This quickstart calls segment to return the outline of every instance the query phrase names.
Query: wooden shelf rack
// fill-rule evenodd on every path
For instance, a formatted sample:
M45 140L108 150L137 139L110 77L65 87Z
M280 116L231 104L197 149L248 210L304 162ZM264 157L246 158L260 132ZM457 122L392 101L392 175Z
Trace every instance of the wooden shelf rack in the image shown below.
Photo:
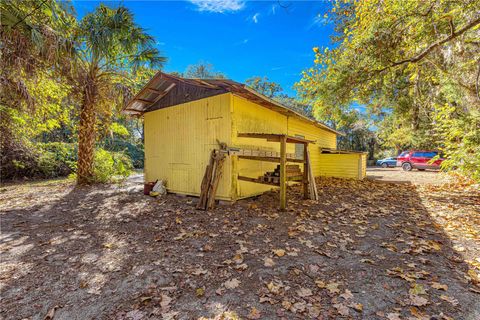
M251 138L266 139L267 141L280 143L280 152L279 156L268 151L264 151L262 155L258 154L254 155L239 154L237 158L252 160L273 162L280 163L280 176L279 183L266 181L261 179L242 176L238 176L239 180L275 186L280 187L280 210L286 210L286 193L287 181L298 181L303 183L304 195L304 199L318 199L318 195L314 180L309 157L308 144L316 141L308 140L303 138L280 134L250 133L238 133L238 137L245 138ZM289 154L287 157L286 146L287 143L303 144L304 153L302 159L295 158ZM302 163L304 168L303 175L298 176L288 177L286 167L287 162Z

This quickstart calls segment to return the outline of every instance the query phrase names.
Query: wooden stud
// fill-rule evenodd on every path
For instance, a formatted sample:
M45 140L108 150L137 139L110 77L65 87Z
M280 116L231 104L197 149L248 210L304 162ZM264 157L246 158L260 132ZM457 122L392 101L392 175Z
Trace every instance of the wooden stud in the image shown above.
M304 153L303 157L304 162L303 165L304 169L303 176L303 183L304 199L309 199L309 168L308 149L308 145L306 144L304 144Z
M280 143L280 209L285 211L286 207L286 159L287 161L286 154L286 143L287 137L285 136L281 136Z

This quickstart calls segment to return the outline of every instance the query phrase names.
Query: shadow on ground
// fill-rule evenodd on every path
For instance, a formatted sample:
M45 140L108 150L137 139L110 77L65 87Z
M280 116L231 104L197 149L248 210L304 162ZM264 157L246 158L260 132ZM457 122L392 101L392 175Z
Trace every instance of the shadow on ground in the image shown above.
M195 211L195 199L171 195L158 199L143 196L137 188L100 187L76 188L68 184L9 188L1 194L1 315L5 319L42 319L54 309L55 319L143 319L195 319L200 317L226 319L232 314L251 319L335 319L339 318L370 319L405 318L422 319L476 319L480 317L479 289L468 276L469 264L465 262L464 255L479 257L478 239L463 252L454 251L454 244L432 213L443 198L426 198L412 185L330 179L320 179L318 183L320 201L302 200L300 190L295 187L289 191L289 211L278 211L278 194L274 192L230 206L220 206L209 212ZM468 196L456 210L463 212L478 212L477 195Z

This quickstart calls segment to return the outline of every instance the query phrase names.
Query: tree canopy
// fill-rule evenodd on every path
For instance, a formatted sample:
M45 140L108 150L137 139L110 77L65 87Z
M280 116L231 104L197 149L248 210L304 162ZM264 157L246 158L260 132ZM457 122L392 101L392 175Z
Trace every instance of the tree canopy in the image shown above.
M383 147L401 150L407 148L421 148L440 149L449 159L443 164L447 168L457 167L469 174L476 174L476 178L480 178L480 97L478 93L480 38L480 2L476 0L452 1L407 1L393 0L345 1L336 1L326 18L335 24L334 45L330 48L313 48L315 55L314 66L304 71L302 79L296 85L303 99L313 104L318 116L342 125L353 103L365 105L368 113L377 123L379 141Z

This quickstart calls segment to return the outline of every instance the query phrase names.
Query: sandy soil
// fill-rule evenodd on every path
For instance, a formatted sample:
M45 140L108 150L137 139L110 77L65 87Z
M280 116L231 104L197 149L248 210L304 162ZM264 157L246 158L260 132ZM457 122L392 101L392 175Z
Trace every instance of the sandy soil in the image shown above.
M210 212L195 211L194 206L196 199L171 195L156 199L142 195L137 185L77 188L65 181L8 185L0 189L1 249L0 272L1 290L0 319L214 319L480 319L480 289L478 285L480 269L480 192L474 190L451 186L396 184L366 180L362 182L334 179L320 179L318 183L320 201L303 201L297 188L289 189L288 212L277 211L278 194L274 192L232 205L223 205Z

